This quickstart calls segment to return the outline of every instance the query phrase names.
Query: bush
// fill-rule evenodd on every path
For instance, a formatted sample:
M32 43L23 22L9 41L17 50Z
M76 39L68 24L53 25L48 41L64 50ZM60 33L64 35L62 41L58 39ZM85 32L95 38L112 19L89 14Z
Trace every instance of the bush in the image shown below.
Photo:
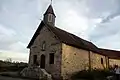
M21 63L17 62L12 62L0 61L0 72L9 71L20 71L26 67L29 65L26 63L19 62Z
M100 79L98 80L103 80L108 76L110 76L114 74L108 70L91 70L93 71L86 70L82 70L84 71L80 71L75 73L71 76L72 80L76 79L80 79L93 80Z

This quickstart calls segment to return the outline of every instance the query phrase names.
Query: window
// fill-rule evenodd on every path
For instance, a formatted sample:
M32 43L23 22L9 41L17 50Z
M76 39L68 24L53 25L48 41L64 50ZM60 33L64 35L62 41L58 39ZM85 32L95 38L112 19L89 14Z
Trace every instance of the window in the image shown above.
M103 58L101 58L101 64L103 64Z
M42 46L42 51L45 51L46 44L45 41L43 41Z
M49 64L54 64L54 53L50 53L49 56Z
M48 14L48 22L52 22L52 14Z
M37 62L37 55L33 55L33 64L36 64Z

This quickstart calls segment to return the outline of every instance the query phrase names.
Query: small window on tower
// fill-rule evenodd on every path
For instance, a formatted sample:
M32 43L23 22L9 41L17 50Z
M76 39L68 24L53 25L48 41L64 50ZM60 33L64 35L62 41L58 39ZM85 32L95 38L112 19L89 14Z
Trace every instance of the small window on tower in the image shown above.
M52 14L48 14L48 22L52 22Z

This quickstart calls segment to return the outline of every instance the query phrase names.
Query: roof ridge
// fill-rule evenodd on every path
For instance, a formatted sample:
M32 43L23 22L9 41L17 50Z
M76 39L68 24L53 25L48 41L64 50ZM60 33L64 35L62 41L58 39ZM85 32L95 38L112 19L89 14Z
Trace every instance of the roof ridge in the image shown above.
M52 31L55 31L55 30L59 32L55 32L55 34L57 34L57 36L58 36L62 38L62 41L63 43L68 43L70 45L71 44L73 45L74 44L74 46L77 46L78 47L78 46L80 47L81 46L83 48L83 47L88 49L89 48L89 50L93 50L94 47L94 51L96 51L97 53L98 47L94 45L91 41L88 41L80 37L79 37L74 34L73 34L69 32L52 25L47 24L49 28L49 27L53 29ZM66 37L62 38L62 36L66 36ZM74 41L69 41L69 39ZM64 35L61 35L61 34L64 34ZM67 38L68 38L68 41ZM70 43L70 42L72 42ZM66 39L65 38L66 38ZM73 44L72 43L73 43Z
M43 14L45 15L49 13L53 14L55 17L55 15L52 5L50 4L47 9L45 13Z

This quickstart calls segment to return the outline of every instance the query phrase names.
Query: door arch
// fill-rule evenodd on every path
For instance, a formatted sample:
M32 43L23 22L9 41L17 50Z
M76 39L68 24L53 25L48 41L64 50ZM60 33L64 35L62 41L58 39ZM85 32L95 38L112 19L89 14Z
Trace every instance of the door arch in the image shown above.
M41 68L45 68L45 55L42 54L41 56L40 65Z

